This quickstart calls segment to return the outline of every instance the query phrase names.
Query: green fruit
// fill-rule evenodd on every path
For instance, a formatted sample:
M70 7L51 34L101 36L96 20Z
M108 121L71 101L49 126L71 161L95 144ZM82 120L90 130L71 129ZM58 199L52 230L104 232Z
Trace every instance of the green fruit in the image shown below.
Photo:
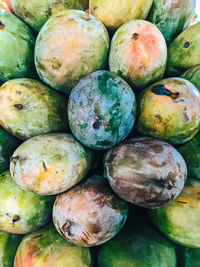
M18 235L12 234L6 232L0 231L0 266L3 267L13 267L13 263L16 251L19 244L22 238L22 235Z
M200 248L200 223L199 225L200 217L200 203L199 199L200 191L200 181L194 179L188 178L186 182L185 186L183 190L177 199L168 206L164 208L153 210L149 210L149 214L150 218L157 228L164 234L169 238L175 242L183 246Z
M50 221L51 217L51 211L54 199L54 197L46 196L41 196L22 190L13 180L8 170L0 175L0 190L1 194L0 211L0 229L4 231L12 233L23 234L34 231L41 227Z
M14 78L29 77L35 77L34 60L34 48L35 38L30 30L27 25L15 16L0 8L0 80L4 82Z
M193 178L200 179L200 134L198 133L191 141L177 148L177 149L179 152L183 157L186 163L188 171L188 176Z
M134 20L128 22L120 27L115 34L112 40L111 45L109 60L110 71L114 72L121 76L125 79L133 86L133 90L137 90L142 88L151 83L161 79L163 76L165 71L167 56L167 48L166 43L163 36L156 26L147 21L139 20Z
M12 176L16 183L25 190L31 191L37 194L46 195L51 195L60 193L68 190L83 179L91 167L92 155L90 151L85 149L82 145L78 143L72 135L68 134L44 134L46 135L37 136L28 140L19 146L11 158L10 169Z
M186 28L187 28L194 14L196 4L196 0L178 0L174 1L168 0L154 0L153 3L151 10L147 18L147 20L151 22L157 26L164 36L168 44L169 44Z
M88 5L88 0L61 0L57 1L53 0L36 0L32 1L28 0L6 0L7 3L9 7L16 15L22 19L36 31L39 31L48 19L53 15L59 12L60 11L67 9L79 9L83 10L87 9Z
M138 100L138 113L137 130L144 135L148 135L162 139L173 144L183 144L190 140L198 133L200 124L200 93L192 83L182 78L168 78L160 81L152 85L142 92Z
M180 267L196 267L200 266L200 249L198 248L187 248L178 246L176 250L177 252L178 263Z
M39 267L92 267L92 261L89 249L76 246L74 246L64 240L58 233L53 225L49 223L49 225L42 229L36 232L26 235L22 241L18 249L16 254L14 263L14 267L32 267L30 266Z
M187 170L186 165L181 155L169 144L160 140L147 137L142 138L135 138L128 140L109 150L105 158L105 169L107 178L111 186L118 196L127 201L146 208L159 208L167 205L179 195L184 186L187 175Z
M126 22L137 19L145 19L147 16L151 7L153 0L134 0L134 2L131 0L122 0L124 1L116 0L89 0L89 4L90 12L98 19L103 22L106 27L111 30L115 30L120 26Z
M93 73L82 79L72 91L69 99L68 110L69 123L71 127L72 132L77 139L85 145L93 149L107 149L122 141L130 132L134 125L136 114L136 103L135 96L130 86L121 78L115 74L107 71L98 71Z
M107 62L107 57L109 46L109 37L104 25L93 16L78 10L68 10L52 17L48 21L41 30L37 38L35 50L35 62L37 71L42 81L48 84L55 89L63 92L69 94L72 89L79 81L83 77L97 70L104 68Z
M114 238L101 247L98 256L98 266L101 267L176 267L176 256L174 247L172 243L166 239L158 232L151 227L142 223L142 224L132 227L128 227L123 230Z
M7 132L4 129L0 128L0 173L4 172L5 171L9 168L9 160L11 156L17 147L19 146L20 142L20 141L15 138L15 137L11 135Z
M167 74L173 76L178 76L188 69L200 64L200 49L199 51L200 43L200 23L196 23L198 24L193 25L185 30L174 40L170 46L168 51L168 55Z
M198 65L196 66L192 68L191 68L182 74L181 77L185 79L190 81L191 82L196 86L199 91L200 91L200 65Z
M7 82L3 84L0 88L0 125L15 136L23 140L30 138L30 137L50 132L66 132L68 128L67 111L67 99L38 81L30 79L15 79Z
M55 201L53 209L53 221L60 234L68 241L78 246L89 247L99 245L104 243L115 236L122 228L127 218L128 211L128 207L127 203L115 195L107 183L106 179L96 175L89 178L84 182L70 190L58 196Z

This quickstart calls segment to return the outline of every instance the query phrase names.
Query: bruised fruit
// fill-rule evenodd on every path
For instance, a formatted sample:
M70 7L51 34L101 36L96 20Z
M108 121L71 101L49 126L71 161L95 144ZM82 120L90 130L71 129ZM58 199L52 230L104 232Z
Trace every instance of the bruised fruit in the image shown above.
M11 234L6 232L0 231L0 266L3 267L13 267L13 264L16 251L19 244L22 238L22 235Z
M120 26L126 22L137 19L145 19L147 16L151 7L153 0L122 0L124 1L116 0L89 0L89 4L90 12L98 19L103 22L106 27L111 30L115 30Z
M200 64L200 48L199 50L200 44L200 23L198 23L191 26L182 32L172 43L169 48L168 53L167 74L169 76L178 76L188 69Z
M132 85L134 90L139 89L153 82L162 78L164 74L166 65L167 55L167 48L165 40L161 33L157 28L157 27L149 22L141 20L136 20L128 22L119 28L112 39L109 60L110 71L114 72L125 78Z
M199 197L200 193L200 181L194 179L188 178L184 188L180 195L179 195L177 199L168 206L164 208L149 211L150 218L157 228L164 234L169 238L175 242L183 246L200 248L200 201Z
M198 133L200 124L200 93L192 83L182 78L168 78L170 79L165 79L154 84L149 87L140 94L138 101L138 113L137 130L144 135L148 135L162 139L173 144L183 144L190 140Z
M7 232L19 234L23 234L34 231L41 227L50 221L51 217L51 213L54 197L50 196L41 196L22 190L13 180L8 170L0 175L0 190L1 194L0 209L0 229Z
M15 136L23 140L27 139L33 136L50 132L65 132L68 130L67 109L67 102L66 98L53 90L49 88L40 82L36 80L30 79L15 79L7 82L3 84L0 88L0 125Z
M194 84L199 91L200 91L200 65L198 65L196 66L192 68L191 68L182 74L181 77L187 80L188 80Z
M37 71L42 81L48 84L55 89L63 92L69 94L71 90L79 81L83 77L97 70L104 68L107 62L107 57L109 46L109 37L105 26L93 16L86 12L75 10L67 10L69 11L62 12L50 18L41 30L37 38L35 50L35 62Z
M10 8L16 15L22 19L36 31L39 31L41 28L50 17L55 14L63 10L68 9L79 9L83 10L87 9L88 5L88 0L61 0L57 1L53 0L36 0L32 1L28 0L6 0L7 3Z
M187 175L187 170L186 165L181 155L169 144L160 140L147 137L142 138L133 138L122 143L108 151L108 152L105 158L105 170L107 178L111 186L118 196L127 201L145 208L153 208L151 209L162 207L167 205L179 195L184 186Z
M11 156L17 147L19 146L20 142L20 141L0 127L0 173L4 172L5 171L9 168L9 160Z
M164 36L168 44L170 44L184 29L188 27L189 23L190 23L195 10L196 2L196 0L178 0L174 1L170 0L154 0L153 3L151 10L147 18L147 20L148 20L157 26Z
M34 58L34 48L35 38L34 36L26 24L12 14L0 8L0 80L4 82L14 78L29 77L35 77Z
M26 141L18 147L11 158L10 169L13 178L17 184L25 190L31 191L37 194L46 195L51 195L63 192L69 189L82 180L89 170L91 166L92 156L90 151L85 149L82 145L78 143L72 135L68 134L46 134L44 135L34 137Z
M176 259L176 255L174 247L172 243L151 227L143 223L133 227L128 227L122 230L118 235L108 242L101 247L98 254L98 266L101 267L177 267Z
M107 149L122 141L130 132L134 124L136 115L136 105L135 96L130 86L121 78L115 74L107 71L98 71L93 73L82 79L72 91L69 98L68 111L69 122L72 132L76 138L86 146L90 147L93 149Z
M42 229L30 234L26 235L22 241L18 249L16 254L14 263L14 267L32 267L30 266L39 267L45 266L52 267L92 267L92 261L89 249L75 246L64 240L58 233L53 225L49 223L49 225Z
M128 207L127 203L116 196L107 183L106 179L99 176L93 176L84 182L70 190L58 196L55 201L53 211L53 221L60 234L68 241L76 245L87 247L98 245L104 243L116 235L122 228L126 220L128 211Z

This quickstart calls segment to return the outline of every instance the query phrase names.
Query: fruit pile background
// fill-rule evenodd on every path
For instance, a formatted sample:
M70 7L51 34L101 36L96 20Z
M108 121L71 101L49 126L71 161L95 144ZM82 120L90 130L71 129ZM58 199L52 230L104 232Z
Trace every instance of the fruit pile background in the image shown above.
M135 10L127 8L128 0L120 1L90 0L89 12L87 0L68 1L24 0L0 1L0 267L138 267L200 267L200 4L199 0L168 1L154 0L135 0ZM131 18L131 13L138 14Z

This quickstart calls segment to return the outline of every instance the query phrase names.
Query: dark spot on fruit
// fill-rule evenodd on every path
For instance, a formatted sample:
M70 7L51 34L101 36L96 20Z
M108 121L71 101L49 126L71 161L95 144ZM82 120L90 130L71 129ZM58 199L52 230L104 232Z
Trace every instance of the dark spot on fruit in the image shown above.
M21 91L16 91L17 96L18 95L21 95Z
M185 42L183 46L184 48L188 48L190 46L190 42Z
M95 11L98 7L99 6L94 6L93 10Z
M197 194L200 194L200 192L197 192Z
M90 20L90 12L88 8L85 12L85 20L88 21Z
M14 107L18 110L22 110L23 109L23 105L21 104L15 104Z
M158 114L156 114L155 117L157 119L158 123L162 123L162 119L160 115Z
M38 235L33 238L36 239L42 236L42 234Z
M167 179L161 182L163 182L163 185L166 189L171 190L173 188L173 184L171 180L169 179Z
M71 229L70 229L73 224L74 226L74 223L72 221L68 220L67 220L65 224L62 226L61 230L65 233L70 237L74 236L73 235L71 232Z
M0 30L4 29L5 27L5 26L0 20Z
M14 223L20 220L20 216L18 215L14 215L12 221Z
M94 224L91 228L91 232L95 234L98 234L102 229L100 225L98 224Z
M158 84L156 85L151 88L151 92L152 92L157 95L163 95L171 97L173 99L179 98L177 97L181 94L179 92L175 92L175 93L172 92L168 89L162 84Z
M16 157L11 157L10 160L10 162L14 163L15 165L20 158L19 156L14 156Z
M53 69L59 69L62 65L62 63L58 61L57 61L53 63L52 66Z
M133 40L138 40L138 39L140 35L141 34L136 33L132 34L131 40L132 39Z
M187 204L189 202L180 201L176 201L182 204Z
M48 171L48 169L46 165L45 161L43 161L43 167L45 171Z
M34 18L34 17L30 12L26 11L24 13L24 17L27 18Z
M190 120L187 114L187 109L185 107L183 112L185 123L188 124Z
M100 129L100 128L102 124L101 118L100 120L97 116L92 124L92 127L96 130Z

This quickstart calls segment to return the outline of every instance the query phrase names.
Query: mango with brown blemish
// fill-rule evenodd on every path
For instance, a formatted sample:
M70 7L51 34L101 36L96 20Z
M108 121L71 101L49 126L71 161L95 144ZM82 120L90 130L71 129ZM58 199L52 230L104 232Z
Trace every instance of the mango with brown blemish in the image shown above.
M126 202L115 195L107 183L106 179L99 176L92 176L84 182L70 190L58 196L55 201L53 211L53 221L60 234L68 241L76 245L86 247L96 246L104 243L116 235L121 229L126 221L128 210L128 206Z
M133 86L133 90L138 90L158 80L162 79L164 74L166 65L167 57L167 48L165 40L163 36L156 26L149 22L142 20L133 20L122 25L117 31L113 37L111 44L109 59L109 66L111 71L121 76Z
M184 160L177 150L167 143L158 139L147 137L141 138L134 138L127 140L115 147L109 150L105 158L105 173L109 183L118 196L127 201L139 206L146 208L154 209L168 205L172 201L179 195L184 186L187 175L187 168Z
M200 195L200 181L194 179L188 178L186 182L185 186L183 190L176 200L167 207L155 210L149 211L149 215L151 220L158 229L170 239L179 244L183 246L189 247L200 248Z
M46 195L54 195L68 190L82 180L90 169L92 162L92 154L90 150L86 149L79 143L75 139L71 134L45 134L44 135L33 137L21 144L15 151L10 161L10 171L15 182L25 190L31 191L37 194Z
M155 137L166 141L173 144L183 144L190 140L198 133L200 125L200 94L196 87L190 82L181 78L168 78L155 83L146 89L142 91L138 98L138 119L136 126L137 130L144 135Z

